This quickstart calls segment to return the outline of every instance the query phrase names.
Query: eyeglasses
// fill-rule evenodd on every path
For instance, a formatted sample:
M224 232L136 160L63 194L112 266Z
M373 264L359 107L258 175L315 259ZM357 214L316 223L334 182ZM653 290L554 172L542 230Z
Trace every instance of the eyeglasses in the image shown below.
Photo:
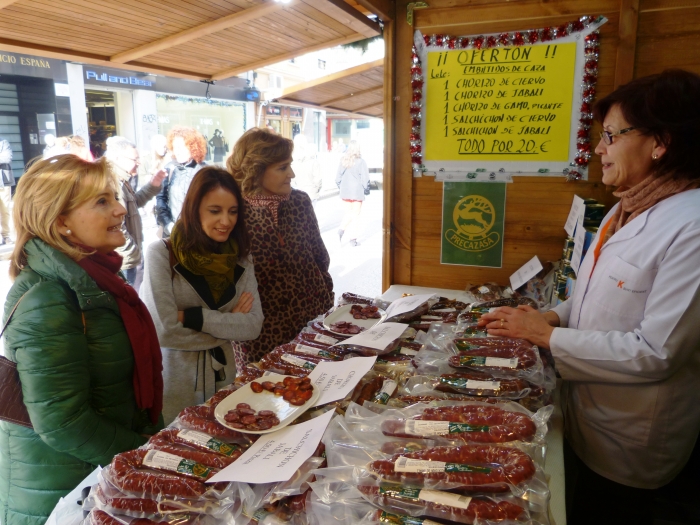
M613 137L624 134L637 128L633 127L629 127L616 132L612 133L608 131L602 131L600 134L601 139L603 140L606 145L611 145L613 142Z

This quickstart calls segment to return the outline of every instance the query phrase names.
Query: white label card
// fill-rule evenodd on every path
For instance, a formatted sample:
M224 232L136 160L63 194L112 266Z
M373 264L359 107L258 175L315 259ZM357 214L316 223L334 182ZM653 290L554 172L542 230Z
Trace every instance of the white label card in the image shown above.
M394 468L395 472L426 473L434 473L445 472L447 462L413 459L404 457L400 457L395 461Z
M539 273L543 268L543 267L537 256L535 256L513 274L510 277L511 289L516 290L522 286Z
M468 508L472 498L468 496L463 496L456 494L432 490L422 489L419 494L419 499L424 501L436 503L456 508L464 509Z
M494 381L467 380L466 385L466 389L485 390L498 390L500 387L500 382Z
M329 423L335 412L331 410L322 415L306 422L284 428L276 432L262 435L256 442L235 461L207 481L209 483L224 482L269 483L289 480L315 451Z
M434 294L422 294L420 295L416 295L404 297L393 301L386 310L386 316L388 318L412 311L430 299Z
M485 366L490 367L510 368L513 369L517 368L518 364L518 358L505 358L487 357L485 360Z
M281 355L281 360L296 366L307 369L314 369L316 365L315 364L305 360L298 357L287 354Z
M324 351L323 350L305 345L301 344L297 344L295 348L296 353L301 353L307 355L318 356L320 352Z
M581 217L578 222L575 231L573 252L571 258L571 266L577 276L580 267L583 249L585 242L586 231L583 225L583 218Z
M405 423L405 433L410 435L419 436L426 436L445 435L449 433L449 422L445 421L429 421L408 419Z
M328 403L345 398L355 387L363 377L373 366L377 358L373 357L357 357L343 361L333 362L320 362L312 372L308 376L315 388L319 389L320 395L315 406L319 406Z
M569 214L564 227L569 236L574 236L574 230L580 217L582 221L585 213L585 209L584 200L580 197L574 194L572 206L570 210Z
M402 335L408 328L407 324L390 322L388 323L381 323L374 326L357 335L349 338L342 342L343 345L357 345L372 348L381 351L385 350L388 346Z
M333 345L338 342L338 339L332 338L332 337L321 334L316 334L315 338L314 336L314 341L319 342L326 344Z

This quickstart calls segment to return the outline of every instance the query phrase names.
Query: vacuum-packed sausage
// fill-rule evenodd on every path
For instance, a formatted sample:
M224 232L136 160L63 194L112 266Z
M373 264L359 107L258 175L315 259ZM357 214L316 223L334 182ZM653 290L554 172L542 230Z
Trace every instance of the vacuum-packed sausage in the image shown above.
M388 419L382 422L382 432L386 435L399 437L420 438L432 436L446 436L451 439L458 439L465 442L480 443L500 443L518 440L530 441L536 432L536 426L530 417L525 414L507 411L495 406L471 405L458 405L454 406L430 407L424 409L421 415L411 419Z
M501 501L481 496L477 497L471 497L440 491L412 488L394 484L381 484L381 486L358 486L360 490L370 502L378 506L387 507L401 511L404 506L414 510L417 505L424 505L424 511L420 513L425 516L446 519L462 524L471 525L477 520L486 521L524 520L528 518L528 512L522 507L509 501Z
M164 495L171 497L199 497L208 490L208 486L203 483L206 480L217 472L209 468L203 469L197 469L200 479L193 479L180 474L158 470L153 470L144 465L147 454L152 451L138 449L121 453L115 456L111 464L111 481L120 491L133 494L142 494L155 496Z
M524 452L516 448L488 445L464 445L455 447L435 447L413 452L397 454L388 459L372 461L367 468L385 480L409 485L448 489L458 488L462 490L484 492L505 492L509 490L509 485L517 485L532 478L536 470L533 460Z

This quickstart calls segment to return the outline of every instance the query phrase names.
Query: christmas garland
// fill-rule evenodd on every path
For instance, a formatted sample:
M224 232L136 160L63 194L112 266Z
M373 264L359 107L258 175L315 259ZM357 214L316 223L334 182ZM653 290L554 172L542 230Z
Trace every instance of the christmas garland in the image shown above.
M442 34L424 35L423 38L426 46L451 50L460 49L476 49L528 45L556 40L584 30L601 21L604 17L584 16L577 20L554 27L470 37L454 37ZM590 133L593 121L592 102L595 97L598 74L599 42L599 33L596 29L584 37L584 54L585 58L579 121L577 133L577 151L570 169L563 170L568 180L579 180L583 177L579 170L587 168L592 152ZM421 61L417 49L413 45L412 50L411 75L412 98L410 105L411 124L410 145L409 149L414 172L424 172L425 168L422 162L421 116L424 80Z

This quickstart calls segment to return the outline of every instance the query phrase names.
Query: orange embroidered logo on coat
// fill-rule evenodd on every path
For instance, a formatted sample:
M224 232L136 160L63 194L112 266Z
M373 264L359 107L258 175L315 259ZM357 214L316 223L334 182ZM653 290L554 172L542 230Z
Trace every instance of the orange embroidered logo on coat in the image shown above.
M625 281L618 281L617 286L619 288L623 288L624 282Z

